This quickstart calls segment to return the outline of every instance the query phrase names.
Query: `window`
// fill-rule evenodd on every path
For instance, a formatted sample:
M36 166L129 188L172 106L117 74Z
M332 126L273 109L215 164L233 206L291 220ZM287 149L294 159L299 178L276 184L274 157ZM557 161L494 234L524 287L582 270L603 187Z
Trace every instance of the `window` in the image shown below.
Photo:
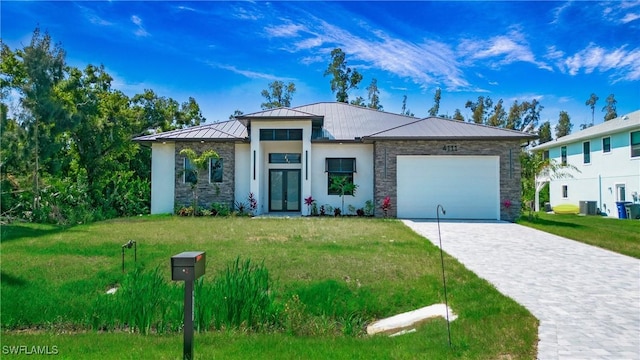
M269 153L269 163L276 164L301 164L301 153Z
M188 183L195 184L197 181L197 173L194 166L188 158L184 158L183 182L184 183Z
M339 195L338 191L330 189L332 182L332 177L339 176L343 176L347 177L348 182L354 183L353 175L356 171L356 158L326 158L325 169L328 175L328 195ZM347 195L352 195L352 191L344 194Z
M298 140L302 140L302 129L260 129L260 141L279 141Z
M562 198L567 199L568 197L568 186L566 185L562 185Z
M562 147L561 148L561 165L566 166L567 164L567 148L568 147L564 146Z
M640 157L640 131L635 131L637 132L631 132L630 136L631 138L631 157Z
M590 142L584 142L583 145L583 163L588 164L590 163Z
M602 147L603 153L609 153L611 150L611 146L610 137L606 137L602 139Z
M547 150L548 151L543 151L543 160L549 160L549 151Z
M209 179L210 183L214 183L223 182L223 159L221 158L212 158L211 160L210 158L209 171Z

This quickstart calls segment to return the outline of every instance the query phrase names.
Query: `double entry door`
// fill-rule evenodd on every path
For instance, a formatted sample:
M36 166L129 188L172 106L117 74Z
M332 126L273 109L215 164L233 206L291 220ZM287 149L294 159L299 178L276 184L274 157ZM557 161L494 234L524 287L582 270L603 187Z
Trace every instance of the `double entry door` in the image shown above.
M301 203L300 196L300 181L301 171L298 169L269 169L269 212L286 211L296 212L300 210Z

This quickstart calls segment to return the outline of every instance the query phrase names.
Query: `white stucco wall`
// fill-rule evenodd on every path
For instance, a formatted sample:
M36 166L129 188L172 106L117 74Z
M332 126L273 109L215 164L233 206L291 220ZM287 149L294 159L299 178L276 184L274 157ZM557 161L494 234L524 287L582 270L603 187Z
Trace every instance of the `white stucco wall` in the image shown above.
M151 214L156 214L173 213L174 209L175 177L175 144L171 142L166 143L152 143L152 150L151 177Z
M251 190L250 188L251 178L251 148L250 144L243 144L235 144L235 173L234 177L235 181L234 196L236 202L246 203L249 194Z
M579 205L579 201L596 201L598 207L609 216L618 217L616 203L619 199L619 193L620 187L624 186L624 196L626 201L633 201L633 193L640 194L640 157L631 158L630 149L630 131L603 136L611 138L611 151L607 153L603 152L602 145L602 137L590 138L590 163L584 164L583 147L583 141L567 144L567 163L576 167L580 172L572 171L573 178L558 179L550 181L550 202L552 206L563 204L570 204ZM561 159L561 149L558 147L550 149L549 155L559 163ZM562 192L563 185L567 185L568 195L565 199Z
M345 213L348 213L347 205L352 205L358 208L363 208L367 200L373 200L374 196L374 181L373 148L373 144L366 144L334 143L330 144L314 143L312 147L310 174L312 180L311 189L311 195L316 201L319 208L322 205L330 205L333 207L341 207L341 197L337 195L328 195L328 175L325 171L325 158L356 158L356 172L354 175L354 182L358 187L355 196L345 196ZM303 215L307 212L306 205L303 209Z

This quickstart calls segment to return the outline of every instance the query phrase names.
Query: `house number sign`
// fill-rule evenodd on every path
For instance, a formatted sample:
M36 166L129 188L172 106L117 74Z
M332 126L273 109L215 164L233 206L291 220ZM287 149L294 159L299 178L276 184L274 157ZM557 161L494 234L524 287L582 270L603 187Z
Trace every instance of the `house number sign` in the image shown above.
M444 145L442 149L443 150L449 152L453 152L458 151L458 145Z

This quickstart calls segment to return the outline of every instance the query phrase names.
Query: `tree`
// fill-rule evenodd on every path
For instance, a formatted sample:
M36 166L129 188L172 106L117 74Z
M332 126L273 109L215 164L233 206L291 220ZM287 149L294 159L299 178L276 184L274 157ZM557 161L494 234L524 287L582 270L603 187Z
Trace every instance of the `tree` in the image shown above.
M65 147L64 139L60 138L67 128L68 124L64 122L65 116L64 111L57 99L56 86L64 79L66 63L65 58L65 53L60 44L53 45L51 37L48 33L41 34L40 29L36 27L29 45L20 50L13 52L3 44L2 51L2 68L3 88L8 85L20 94L20 103L24 111L21 115L20 125L24 128L28 136L28 140L25 144L33 162L29 164L32 172L33 196L33 209L39 208L40 192L40 178L42 172L57 172L60 168L58 160L64 160L55 155Z
M589 99L586 100L585 105L589 106L591 108L592 112L592 121L591 123L593 126L594 120L595 106L597 101L599 100L599 97L594 93L592 93L589 98Z
M193 214L196 215L198 212L198 185L200 172L208 170L209 163L210 159L218 159L219 155L213 150L208 150L199 155L193 150L189 148L185 148L180 151L180 154L186 157L194 167L186 171L190 171L193 175L188 177L191 179L191 186L193 194L194 210Z
M545 158L541 152L532 153L528 151L522 151L520 156L521 168L522 194L523 203L529 203L534 205L529 207L530 213L535 209L537 211L540 205L538 195L549 179L573 178L572 171L580 172L574 165L563 165L553 159Z
M565 111L560 111L559 115L559 119L558 123L555 128L555 133L556 139L570 134L573 124L571 124L570 118L569 114Z
M615 100L614 95L615 94L610 94L606 99L606 104L602 109L603 112L605 112L604 121L608 121L614 119L618 117L616 109L617 100Z
M552 140L551 128L550 121L546 121L539 127L538 132L539 140L539 144L542 144L548 142Z
M286 86L282 81L274 81L269 84L269 90L262 90L261 95L265 98L266 102L262 103L261 106L262 110L284 107L290 107L293 93L296 91L295 85L293 82L289 82Z
M383 111L383 107L380 103L379 93L380 94L377 84L377 79L373 78L370 84L367 88L368 94L368 98L369 102L367 105L368 108L375 109L379 111Z
M403 95L403 99L402 104L401 114L404 115L413 117L414 115L407 107L407 95Z
M504 109L503 105L503 101L501 98L495 105L491 115L487 119L487 125L497 127L504 127L506 123L506 119L507 115Z
M144 128L152 132L162 132L199 125L207 120L202 115L195 99L191 98L180 105L176 100L157 95L152 89L145 89L143 93L135 95L131 100L136 113L144 125Z
M441 89L437 88L435 92L434 99L434 105L428 110L429 116L437 116L439 111L441 96Z
M464 117L459 109L456 108L455 113L454 111L453 119L456 120L461 121L465 121Z
M529 132L533 132L539 121L540 117L540 112L544 107L538 102L539 101L535 99L530 102L525 101L521 105L523 117L521 127L517 130Z
M358 71L347 66L347 62L345 59L345 53L339 48L334 48L331 53L331 61L328 67L324 72L324 76L331 75L332 77L330 83L332 92L336 94L336 101L341 102L348 103L348 92L352 89L356 89L363 77Z
M526 101L519 104L516 99L512 105L507 116L506 121L505 128L520 131L533 132L539 122L541 109L545 108L540 104L538 100L535 99L530 102Z
M229 116L229 120L232 120L239 116L243 115L244 113L244 112L238 109L234 110L234 113Z
M351 100L350 104L362 107L366 107L365 101L363 97L359 96L357 96L356 99L352 100Z
M485 124L486 122L487 114L489 110L492 106L493 102L490 97L486 98L482 96L478 96L477 102L467 101L464 108L470 108L472 112L472 121L477 124Z
M331 182L329 190L336 191L341 198L342 204L341 213L344 214L344 195L348 194L354 197L358 186L352 182L348 176L340 175L334 175L330 177Z
M519 129L521 125L522 121L522 108L516 99L510 108L505 126L505 128L513 130Z

